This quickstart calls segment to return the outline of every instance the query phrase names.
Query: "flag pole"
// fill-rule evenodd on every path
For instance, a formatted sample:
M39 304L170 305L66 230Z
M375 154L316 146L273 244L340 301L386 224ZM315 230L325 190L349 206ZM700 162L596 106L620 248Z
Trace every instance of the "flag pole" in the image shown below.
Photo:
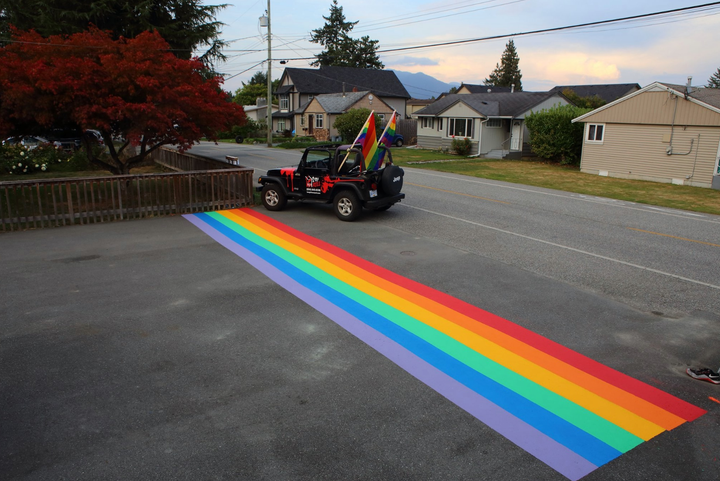
M347 159L350 153L350 152L349 148L348 150L345 157L341 163L337 170L339 174L339 172L342 167ZM361 130L358 134L356 138L351 145L351 149L353 148L363 131L362 127ZM363 125L363 127L365 126L373 115L374 114L374 110L373 110L366 121Z
M386 126L381 136L380 137L381 142L382 140L389 127L397 113L397 112L398 111L394 110L390 120L386 125ZM379 169L380 165L379 165L375 167L375 171ZM384 157L380 159L383 161ZM387 149L390 146L386 146Z

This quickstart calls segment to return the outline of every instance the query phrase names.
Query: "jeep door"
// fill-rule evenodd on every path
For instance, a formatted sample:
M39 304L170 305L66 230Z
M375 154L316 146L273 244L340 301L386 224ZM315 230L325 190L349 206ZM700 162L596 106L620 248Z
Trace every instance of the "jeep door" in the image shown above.
M302 178L300 183L302 189L307 197L315 197L322 198L327 197L330 190L326 184L329 179L331 153L326 150L311 151L307 152L306 156L301 163L301 172Z

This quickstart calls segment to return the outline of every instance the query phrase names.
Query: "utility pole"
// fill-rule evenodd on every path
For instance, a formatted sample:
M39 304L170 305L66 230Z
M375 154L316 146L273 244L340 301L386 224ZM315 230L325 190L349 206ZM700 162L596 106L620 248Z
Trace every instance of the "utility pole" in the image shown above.
M267 0L267 22L268 33L267 37L268 45L268 53L267 90L267 139L268 147L272 147L272 128L273 124L272 117L272 85L271 66L272 62L271 43L271 24L270 19L271 9L270 0Z

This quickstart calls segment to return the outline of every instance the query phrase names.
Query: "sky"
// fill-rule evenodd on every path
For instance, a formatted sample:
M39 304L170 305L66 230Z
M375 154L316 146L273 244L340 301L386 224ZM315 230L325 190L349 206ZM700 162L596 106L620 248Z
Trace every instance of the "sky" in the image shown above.
M710 3L706 0L605 0L601 2L581 0L464 0L433 1L411 0L338 0L347 20L359 22L350 34L354 38L366 36L379 41L381 60L387 69L424 73L445 82L483 83L500 60L508 38L457 45L381 53L383 50L518 33L630 16ZM655 81L685 84L689 75L693 77L692 85L704 85L720 65L720 5L720 4L689 13L560 32L512 37L520 59L523 89L530 91L547 90L556 85L635 83L645 86ZM268 0L236 1L217 16L224 24L222 38L231 43L225 50L229 60L217 68L226 75L225 90L236 91L258 71L267 71L267 29L259 26L259 18L267 10ZM272 78L280 78L284 67L309 68L311 60L297 60L320 53L322 46L309 42L311 30L323 27L332 0L271 0L270 15L272 35Z

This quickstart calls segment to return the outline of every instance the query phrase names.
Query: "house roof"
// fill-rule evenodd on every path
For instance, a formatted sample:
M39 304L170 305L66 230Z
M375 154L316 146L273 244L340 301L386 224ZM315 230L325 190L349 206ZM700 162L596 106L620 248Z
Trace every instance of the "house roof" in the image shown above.
M557 93L539 92L524 92L496 92L476 94L449 94L421 110L417 111L414 115L423 116L436 116L459 102L463 103L485 117L514 117L522 114Z
M663 90L670 91L680 96L685 96L687 86L656 81L643 88L624 97L618 99L572 120L572 122L583 122L589 117L642 93L649 91L654 91ZM720 113L720 89L702 88L693 88L687 93L687 99L697 104L714 111Z
M319 95L315 98L326 112L330 114L337 114L346 112L353 105L371 92L368 91L364 91L360 92L351 92L344 94L340 93L326 94Z
M490 86L484 85L466 84L462 84L458 89L458 90L463 87L467 88L471 94L480 93L507 93L511 92L512 88L510 87Z
M720 89L715 88L695 87L691 87L688 92L688 96L713 107L720 108ZM687 88L685 85L672 84L663 82L656 82L684 95Z
M289 76L292 86L284 85L277 89L277 93L282 94L294 90L301 93L316 95L334 93L358 91L373 91L377 95L383 97L397 97L409 99L411 97L394 72L389 70L364 69L345 67L322 67L318 69L286 68L282 76Z
M639 84L635 83L627 83L623 84L610 84L588 85L578 85L556 86L548 92L561 92L567 89L572 89L579 97L591 97L596 95L604 100L608 103L612 102L628 94L641 88Z

